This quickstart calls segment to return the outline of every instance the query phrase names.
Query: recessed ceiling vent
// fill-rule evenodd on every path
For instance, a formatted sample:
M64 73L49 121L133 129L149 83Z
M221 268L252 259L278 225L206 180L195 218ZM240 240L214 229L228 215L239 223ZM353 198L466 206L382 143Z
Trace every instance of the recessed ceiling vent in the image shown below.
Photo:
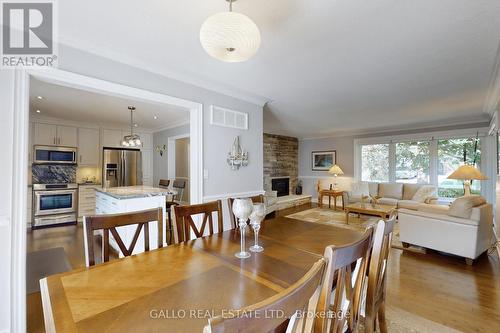
M239 129L248 130L248 113L245 113L224 108L212 105L211 108L211 118L210 123L213 125L219 126Z

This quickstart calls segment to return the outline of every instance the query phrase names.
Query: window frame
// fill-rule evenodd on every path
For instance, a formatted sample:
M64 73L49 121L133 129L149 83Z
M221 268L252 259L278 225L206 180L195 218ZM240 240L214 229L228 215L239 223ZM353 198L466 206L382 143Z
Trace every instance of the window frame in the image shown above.
M385 144L389 144L389 182L396 182L396 144L401 142L422 141L429 141L429 183L438 187L438 140L445 139L454 139L479 136L480 142L480 148L482 152L482 158L480 170L491 179L490 175L491 163L492 158L489 153L491 146L490 140L486 140L488 137L488 128L474 128L472 129L463 129L455 130L420 133L404 135L384 136L359 138L354 140L354 177L356 181L362 181L362 156L361 154L363 145ZM484 181L481 185L481 194L488 197L487 193L490 192L491 184L484 186L491 181ZM495 168L494 172L496 172L496 154L495 157ZM444 201L452 199L443 197Z

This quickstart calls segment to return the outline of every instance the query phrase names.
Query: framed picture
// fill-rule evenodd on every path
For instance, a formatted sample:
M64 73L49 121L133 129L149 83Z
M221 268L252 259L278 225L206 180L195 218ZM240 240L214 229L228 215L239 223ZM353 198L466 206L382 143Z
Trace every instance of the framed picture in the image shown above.
M335 163L336 165L336 150L332 150L330 151L313 151L312 154L312 170L315 171L328 171Z

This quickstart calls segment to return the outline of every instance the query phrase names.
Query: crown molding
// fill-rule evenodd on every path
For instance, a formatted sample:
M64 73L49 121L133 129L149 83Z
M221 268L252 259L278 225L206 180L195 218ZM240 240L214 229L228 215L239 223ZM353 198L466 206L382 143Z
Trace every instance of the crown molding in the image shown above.
M162 131L174 128L183 126L191 124L189 120L183 120L181 121L175 122L168 125L164 127L157 129L155 129L151 132L154 133L162 132Z
M118 53L108 50L103 53L103 49L91 43L73 38L60 38L60 44L64 45L89 54L101 57L141 69L151 73L159 75L185 83L193 85L197 87L238 99L262 107L272 99L248 92L223 84L217 82L207 78L203 78L193 74L183 73L174 70L162 68L158 68L133 57L130 57L122 53Z
M389 135L403 131L415 131L420 130L429 132L430 131L439 131L446 127L468 125L469 128L479 128L488 127L490 120L483 118L485 117L480 115L461 119L439 122L422 123L418 124L412 124L404 126L395 126L370 129L363 129L347 131L339 131L335 134L315 137L311 137L299 138L299 141L304 141L325 139L341 137L380 135Z

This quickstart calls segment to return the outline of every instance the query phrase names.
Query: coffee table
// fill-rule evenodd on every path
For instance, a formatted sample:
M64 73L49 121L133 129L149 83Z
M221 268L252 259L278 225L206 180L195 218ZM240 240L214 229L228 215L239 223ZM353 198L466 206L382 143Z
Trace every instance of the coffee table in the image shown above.
M367 203L354 203L345 206L346 224L349 224L349 213L357 213L359 218L360 214L380 216L382 219L386 219L398 207L390 205L375 204Z

